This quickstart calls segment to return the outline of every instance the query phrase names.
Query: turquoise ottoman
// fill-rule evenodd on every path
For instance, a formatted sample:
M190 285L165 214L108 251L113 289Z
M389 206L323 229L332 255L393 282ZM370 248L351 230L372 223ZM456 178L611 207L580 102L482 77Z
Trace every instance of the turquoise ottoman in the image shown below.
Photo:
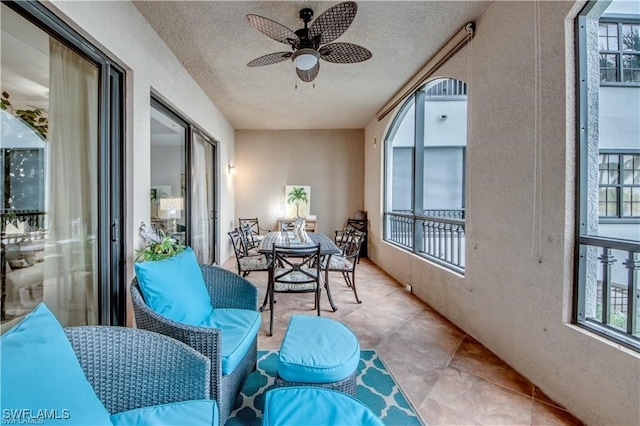
M366 406L354 397L337 391L315 387L287 387L283 388L274 388L266 393L265 399L262 426L275 426L324 425L328 426L345 425L354 426L358 425L383 426L381 420Z
M275 386L318 386L343 392L355 396L356 392L356 372L360 357L360 350L359 343L355 335L344 325L337 321L316 316L298 315L292 315L280 348L275 381Z

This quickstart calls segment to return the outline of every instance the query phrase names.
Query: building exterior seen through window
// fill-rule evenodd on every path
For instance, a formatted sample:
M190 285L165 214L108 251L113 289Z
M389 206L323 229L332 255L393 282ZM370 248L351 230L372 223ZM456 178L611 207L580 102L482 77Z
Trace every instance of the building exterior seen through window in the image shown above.
M465 265L465 195L467 128L467 86L465 82L449 78L442 78L430 82L415 92L399 110L386 137L385 146L385 222L384 237L386 241L463 274Z
M576 258L577 268L574 321L578 324L636 350L640 350L640 76L640 2L615 0L590 2L578 17L578 56L579 162L577 229L578 235Z

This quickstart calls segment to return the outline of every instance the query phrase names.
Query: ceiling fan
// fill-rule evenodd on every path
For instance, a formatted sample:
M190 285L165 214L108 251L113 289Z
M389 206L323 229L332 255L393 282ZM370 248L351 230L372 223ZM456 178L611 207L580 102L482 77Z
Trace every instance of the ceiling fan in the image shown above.
M292 48L292 52L277 52L262 56L249 62L247 66L256 67L274 64L290 59L295 63L297 76L304 82L312 82L318 74L320 67L319 59L334 63L355 63L365 61L371 58L372 54L368 49L355 44L342 42L332 43L345 32L352 22L357 12L357 3L350 1L337 4L324 12L308 27L308 23L312 20L314 13L312 9L308 8L301 9L299 13L300 18L304 23L304 27L294 32L288 28L270 19L254 14L248 14L247 18L254 27L267 36Z

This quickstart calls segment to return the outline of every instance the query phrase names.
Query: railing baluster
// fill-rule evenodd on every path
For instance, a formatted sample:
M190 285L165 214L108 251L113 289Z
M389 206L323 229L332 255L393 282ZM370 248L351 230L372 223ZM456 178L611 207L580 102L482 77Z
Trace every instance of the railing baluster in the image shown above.
M433 209L424 211L424 216L413 215L409 212L400 212L386 213L387 234L384 239L410 249L416 250L416 247L420 247L416 253L434 260L459 272L464 272L464 236L465 232L464 209ZM414 226L421 226L422 233L414 234ZM414 238L421 238L415 242ZM422 243L418 246L414 243Z
M602 286L603 290L602 297L602 324L610 324L611 302L611 265L617 261L614 256L611 255L611 249L607 248L603 248L603 254L598 258L601 262L603 266Z
M638 289L638 270L640 270L640 258L638 258L638 254L631 251L628 252L628 257L623 264L628 270L627 295L627 332L631 334L635 334L640 332L637 330L638 324L638 296L639 298Z

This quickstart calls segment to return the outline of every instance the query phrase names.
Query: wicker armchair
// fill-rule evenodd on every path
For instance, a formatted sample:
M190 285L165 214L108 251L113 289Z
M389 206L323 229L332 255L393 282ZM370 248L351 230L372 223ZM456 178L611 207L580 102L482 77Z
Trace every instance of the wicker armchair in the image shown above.
M255 369L257 358L257 337L252 343L246 355L232 373L227 375L222 375L222 338L220 329L190 326L173 321L156 313L147 306L140 291L136 278L131 283L131 294L137 327L169 336L183 342L208 357L211 361L211 399L217 400L220 416L220 422L223 426L232 410L236 398L239 394L248 374ZM258 291L256 287L244 278L230 271L212 265L201 265L204 280L214 308L233 308L257 310L258 300Z
M142 407L192 400L210 399L210 363L209 359L186 345L164 336L146 331L122 327L98 326L78 326L64 329L85 374L101 402L111 414Z

